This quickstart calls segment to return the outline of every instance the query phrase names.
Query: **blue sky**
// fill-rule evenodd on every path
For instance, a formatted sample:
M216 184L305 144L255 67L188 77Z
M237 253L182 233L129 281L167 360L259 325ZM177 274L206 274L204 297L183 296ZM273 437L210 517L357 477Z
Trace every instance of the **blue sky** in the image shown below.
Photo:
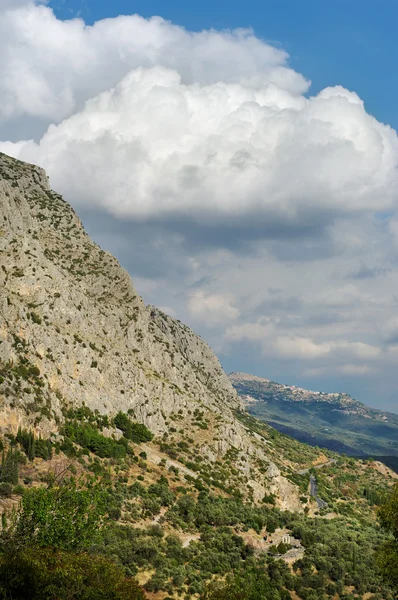
M52 186L75 207L92 237L121 261L144 300L187 323L212 346L227 371L241 370L282 382L325 391L344 391L373 406L398 411L395 376L398 359L398 163L398 84L396 76L398 4L395 0L376 2L365 0L270 0L222 3L216 2L97 0L0 0L0 21L4 26L0 41L0 150L46 168ZM253 33L242 34L239 28L252 28Z
M365 102L368 111L382 121L398 129L398 79L395 74L398 61L397 26L398 20L398 2L394 0L336 0L330 1L322 0L252 0L223 2L218 0L203 0L199 2L188 2L184 0L111 0L52 0L51 4L59 18L68 19L79 14L88 24L100 19L121 15L137 13L145 17L159 15L191 30L252 27L257 35L272 43L280 44L290 54L292 66L312 80L311 93L316 93L326 86L338 84L356 91Z

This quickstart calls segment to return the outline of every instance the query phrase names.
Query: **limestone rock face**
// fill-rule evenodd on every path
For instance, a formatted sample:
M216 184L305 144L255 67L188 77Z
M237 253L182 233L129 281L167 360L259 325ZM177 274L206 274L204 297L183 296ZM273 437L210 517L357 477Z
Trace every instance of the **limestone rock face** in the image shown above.
M212 351L191 329L152 306L146 306L134 288L130 277L113 256L99 248L85 232L81 222L71 206L50 189L44 170L0 154L0 430L14 432L18 426L33 427L42 434L56 431L63 418L63 409L84 404L92 410L112 416L119 411L131 412L157 435L167 433L173 425L175 430L191 428L195 412L203 412L209 424L206 432L199 429L204 454L210 462L218 460L232 447L243 451L252 478L257 460L267 461L266 447L252 437L234 416L234 410L242 410L241 401ZM256 496L264 492L263 477L259 476L256 486ZM296 488L285 479L282 487L290 486L291 498L297 498ZM274 477L275 482L280 479L279 470Z

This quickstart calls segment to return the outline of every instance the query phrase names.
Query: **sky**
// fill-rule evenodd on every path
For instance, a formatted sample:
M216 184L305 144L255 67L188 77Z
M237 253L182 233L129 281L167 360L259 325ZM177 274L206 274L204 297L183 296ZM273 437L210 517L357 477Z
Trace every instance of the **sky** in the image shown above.
M28 0L0 0L0 151L45 167L52 185L77 209L90 236L120 259L145 301L186 322L212 346L227 371L242 371L313 389L346 392L372 406L398 412L396 365L398 358L398 114L397 47L394 28L398 15L396 0L336 2L281 0L201 3L112 0L58 0L34 3Z

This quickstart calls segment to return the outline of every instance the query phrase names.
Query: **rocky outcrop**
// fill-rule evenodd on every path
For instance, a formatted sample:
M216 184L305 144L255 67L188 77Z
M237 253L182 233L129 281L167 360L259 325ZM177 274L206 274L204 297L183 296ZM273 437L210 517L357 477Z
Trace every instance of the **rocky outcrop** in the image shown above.
M3 431L15 431L19 425L35 427L40 433L56 432L66 409L84 404L96 412L112 415L120 411L129 412L159 435L169 432L171 425L178 423L178 429L190 428L198 410L206 416L209 428L198 437L208 461L216 461L232 448L237 448L244 454L252 479L256 480L256 463L260 460L267 461L266 449L258 440L254 440L234 416L234 410L242 408L241 401L212 351L191 329L152 306L146 306L135 290L128 274L111 255L100 248L90 239L73 209L57 194L51 190L43 170L0 154L0 426ZM256 497L264 493L264 477L258 475ZM291 484L284 480L289 487L292 498L297 496ZM280 472L273 477L276 483Z

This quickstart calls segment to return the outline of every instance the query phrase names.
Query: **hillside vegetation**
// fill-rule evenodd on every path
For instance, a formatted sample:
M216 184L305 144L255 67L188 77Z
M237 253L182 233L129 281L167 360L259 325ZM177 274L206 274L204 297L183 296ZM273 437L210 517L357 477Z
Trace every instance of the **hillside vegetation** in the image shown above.
M376 512L397 480L396 475L379 462L356 460L301 443L248 414L211 349L186 326L153 307L146 307L118 262L89 239L73 209L50 188L42 170L0 155L0 512L0 599L90 600L198 599L275 600L356 599L393 600L393 593L375 564L376 548L389 542L388 534L378 524Z
M174 434L150 441L132 442L128 431L118 442L102 436L106 423L88 410L67 415L65 429L57 442L43 440L50 451L45 459L35 457L36 440L23 431L3 440L8 447L1 472L4 516L2 537L7 561L10 542L17 547L16 558L37 565L38 572L51 561L58 560L61 568L84 569L83 550L95 558L91 568L110 568L114 562L120 569L110 578L134 577L146 593L158 598L223 598L235 588L247 589L247 593L239 598L292 598L360 598L369 591L379 600L394 598L375 568L375 549L388 538L377 524L375 510L396 480L377 463L327 455L291 439L243 413L238 415L247 430L264 438L272 454L278 455L280 469L300 490L303 513L278 510L272 493L255 503L245 500L239 487L225 484L233 475L232 457L226 457L216 473L209 469L196 451L193 440ZM320 511L309 493L309 476L316 472L320 495L329 505ZM13 526L11 507L17 503L22 497L22 518ZM59 512L63 501L70 524L60 526ZM74 556L82 556L82 563L70 563ZM39 580L38 586L51 586L52 582ZM89 436L75 435L82 430L91 432ZM142 429L144 439L151 437L148 430ZM56 555L46 553L49 547L56 549ZM73 505L81 507L70 517ZM97 597L108 598L106 589ZM3 468L14 461L15 469ZM139 588L133 588L130 594L138 594ZM107 447L104 439L115 445ZM123 422L131 422L126 414Z

